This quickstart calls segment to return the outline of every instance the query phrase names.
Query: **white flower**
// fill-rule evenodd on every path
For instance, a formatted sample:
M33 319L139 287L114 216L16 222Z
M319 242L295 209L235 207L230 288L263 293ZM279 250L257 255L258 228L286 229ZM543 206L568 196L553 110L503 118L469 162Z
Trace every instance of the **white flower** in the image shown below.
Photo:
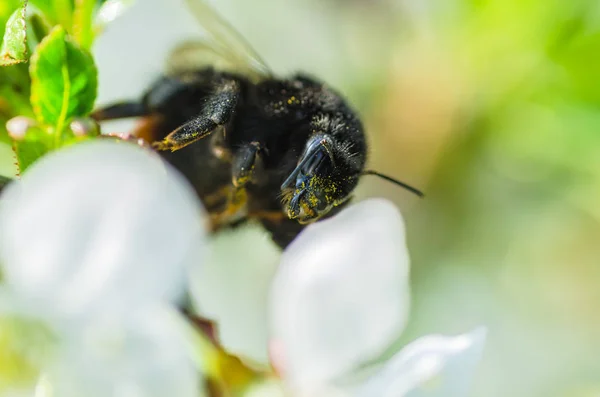
M353 374L366 364L375 360L397 340L404 326L408 310L408 276L409 260L405 244L403 223L399 213L391 203L380 199L371 199L350 207L331 219L309 226L285 251L277 274L274 280L270 299L272 340L274 362L291 390L300 395L320 395L333 392L362 397L377 396L389 397L414 396L466 396L470 375L481 351L485 333L481 328L459 337L426 336L408 345L371 374L357 384L351 380Z
M216 323L220 342L231 352L259 363L267 363L268 327L267 307L270 283L279 263L281 255L280 249L272 242L271 238L260 225L251 223L232 230L225 230L210 238L209 243L210 250L208 260L192 269L190 284L190 291L196 309L205 317Z
M20 181L9 186L0 199L0 261L4 278L6 298L0 310L0 318L18 317L39 319L54 337L52 355L40 370L45 374L54 396L198 396L199 381L185 349L179 330L169 319L173 314L168 305L179 299L189 267L203 260L203 239L202 210L192 190L183 179L156 155L130 144L105 141L94 141L76 145L48 155L32 166Z
M0 202L0 255L6 283L0 317L15 315L42 320L57 340L50 359L42 369L54 395L132 395L136 396L197 395L198 382L180 335L165 304L176 301L188 268L202 263L202 211L189 186L157 156L127 143L96 142L78 145L49 156L30 169L22 181L8 188ZM428 336L413 342L361 379L353 376L391 347L405 325L408 309L408 256L401 217L393 205L383 200L370 200L345 209L334 218L309 226L284 253L271 288L270 307L272 358L288 387L295 395L408 396L465 396L470 373L479 355L485 334L480 330L456 337ZM251 330L242 328L237 330L242 335Z
M346 373L365 361L379 356L400 333L404 325L408 308L408 255L404 240L404 231L395 207L381 200L374 200L351 206L333 219L312 225L291 244L284 254L272 288L271 304L273 340L284 346L287 378L295 386L323 383Z
M233 250L227 252L228 263L215 263L196 272L195 287L199 307L217 319L225 345L238 353L251 352L251 358L261 358L256 345L262 346L262 338L255 335L244 340L243 335L256 333L251 317L270 317L270 359L294 395L324 396L399 397L433 396L456 397L466 396L472 373L481 353L486 331L480 329L455 337L432 335L420 338L395 354L390 360L376 367L367 365L389 349L400 336L406 321L409 305L409 260L401 216L393 205L385 200L373 199L349 207L336 216L307 227L283 253L278 269L274 271L270 263L277 259L270 255L260 255L249 262L247 251L232 260ZM244 281L250 285L245 290L272 282L271 295L263 299L263 294L239 293ZM237 270L253 262L262 262L256 266L247 268L236 287L229 288L227 280L236 277ZM265 241L257 241L256 235L252 244L255 248L243 248L253 252ZM217 237L217 247L221 247L231 237ZM271 384L269 394L278 395L277 387ZM263 395L266 390L252 390L253 395ZM211 299L220 304L202 305ZM230 337L236 330L240 336L234 340ZM210 273L210 283L203 276ZM243 313L235 308L244 307Z

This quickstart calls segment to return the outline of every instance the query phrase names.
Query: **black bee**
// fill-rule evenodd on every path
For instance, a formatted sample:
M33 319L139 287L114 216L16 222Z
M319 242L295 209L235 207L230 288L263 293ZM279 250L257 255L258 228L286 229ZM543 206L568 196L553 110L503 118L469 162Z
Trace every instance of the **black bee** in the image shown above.
M190 0L191 9L209 34L211 41L185 43L176 49L170 58L170 71L149 88L141 100L119 103L96 111L92 116L98 121L129 117L142 117L142 121L135 134L145 139L190 181L211 216L213 230L242 223L250 219L259 220L272 235L273 240L281 247L287 246L306 224L333 215L348 202L362 175L369 174L379 175L421 195L417 190L373 171L366 171L367 147L363 126L356 113L340 94L322 82L300 73L287 79L275 78L266 65L237 32L233 29L202 0ZM213 61L212 66L201 66Z

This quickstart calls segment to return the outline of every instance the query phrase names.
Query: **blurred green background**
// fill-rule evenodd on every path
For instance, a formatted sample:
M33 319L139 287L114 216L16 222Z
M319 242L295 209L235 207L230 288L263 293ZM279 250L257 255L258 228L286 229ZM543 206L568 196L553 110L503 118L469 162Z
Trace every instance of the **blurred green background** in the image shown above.
M412 261L413 308L409 326L402 343L426 333L461 333L483 323L489 327L489 339L472 396L497 397L600 397L600 151L600 3L596 0L263 0L220 0L214 4L249 40L277 72L288 73L299 69L320 77L344 93L363 116L371 142L370 167L423 189L427 195L423 201L382 180L365 178L359 188L358 198L383 196L397 203L405 216ZM128 38L130 45L117 49L113 43L99 41L96 51L100 68L100 103L138 95L160 70L165 52L177 35L154 26L146 14L127 30L115 25L112 34ZM154 4L154 18L176 18L169 1L137 0ZM0 166L4 174L12 162L6 145L0 144ZM102 64L107 58L120 59L113 70ZM145 44L144 50L131 44L136 41ZM135 80L135 89L124 83Z
M407 219L409 246L413 260L413 312L406 340L428 332L460 332L481 322L490 326L489 341L473 396L600 396L600 313L600 236L598 204L600 183L600 3L595 1L492 0L488 1L407 1L383 35L391 34L395 38L372 67L377 89L361 101L373 143L371 166L424 188L428 195L422 202L379 181L364 182L362 191L366 196L383 195L398 202ZM366 7L389 18L389 3L354 3L360 16Z
M403 337L403 343L430 332L459 333L479 324L489 325L489 341L472 396L499 397L600 397L600 205L600 1L520 0L290 1L261 0L246 6L242 1L218 1L221 11L241 30L276 69L286 73L297 67L318 75L345 93L364 117L371 143L370 166L427 191L423 201L383 181L366 178L359 188L359 197L383 196L397 202L405 216L412 261L413 309L408 331Z

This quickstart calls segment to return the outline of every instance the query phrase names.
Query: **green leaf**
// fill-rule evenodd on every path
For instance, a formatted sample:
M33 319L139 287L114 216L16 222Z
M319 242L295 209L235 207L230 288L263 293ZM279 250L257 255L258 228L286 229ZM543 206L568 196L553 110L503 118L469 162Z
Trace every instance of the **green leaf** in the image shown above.
M62 25L65 29L69 30L71 27L73 16L73 0L29 0L31 4L41 11L45 18L46 18L54 25L58 24Z
M80 135L76 136L71 129L66 128L61 136L57 139L39 126L32 125L26 128L25 134L17 139L12 139L13 159L17 160L12 162L16 167L17 174L21 174L26 171L29 167L41 157L52 151L58 147L62 148L95 138L94 134ZM15 172L9 172L12 176ZM55 144L58 140L59 145Z
M78 43L85 49L90 49L94 36L92 21L93 13L95 8L96 0L76 0L73 24L73 34Z
M0 119L4 118L9 119L18 115L29 116L33 116L29 98L29 81L27 65L21 64L0 68ZM4 129L5 125L0 125L0 134Z
M57 26L50 33L40 44L36 53L32 56L30 72L31 78L31 103L38 121L54 128L55 135L59 138L69 119L79 116L86 116L92 109L97 94L97 71L91 55L87 51L82 49L68 37L63 27Z
M0 50L0 65L10 65L27 61L27 33L25 16L26 18L26 0L21 7L13 12L6 25L2 46Z
M1 177L8 177L12 178L16 176L17 172L17 167L15 157L13 150L12 143L6 143L2 142L0 145L0 173Z
M42 131L38 129L32 129L27 132L25 139L13 141L13 150L15 154L17 167L19 174L23 174L24 171L38 159L50 151L51 146L48 142L48 136Z
M30 166L38 159L50 151L48 148L43 142L39 141L31 140L22 141L14 142L13 148L16 158L17 165L19 174L23 174L29 166Z
M60 24L68 30L72 27L73 13L73 0L52 0L51 2L56 13L58 20L59 24ZM46 0L44 1L50 1Z
M31 53L34 53L38 45L49 32L51 28L51 26L44 17L39 11L32 11L32 7L30 7L27 12L26 20L27 32L27 42L28 48Z
M29 0L29 5L34 7L41 12L44 17L50 21L53 25L58 24L58 19L56 13L56 9L53 4L53 0Z
M14 11L22 5L22 0L2 0L0 3L0 37L3 37L6 23Z

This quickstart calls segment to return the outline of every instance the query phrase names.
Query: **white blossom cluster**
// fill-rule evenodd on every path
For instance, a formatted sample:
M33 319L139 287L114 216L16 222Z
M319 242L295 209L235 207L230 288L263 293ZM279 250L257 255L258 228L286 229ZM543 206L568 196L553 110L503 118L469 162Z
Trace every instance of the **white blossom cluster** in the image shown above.
M189 280L202 274L209 244L203 227L206 219L202 206L184 179L157 155L129 143L95 140L64 149L39 160L22 179L3 192L0 201L0 258L3 280L0 305L0 371L5 372L15 357L32 367L32 377L10 385L0 372L0 395L153 397L174 395L182 397L202 395L202 375L193 363L186 336L177 325L177 305L184 294L201 297L202 280ZM368 397L467 396L471 375L481 353L485 333L481 328L457 337L426 336L415 341L383 361L377 359L396 342L406 324L409 304L409 260L402 219L396 208L385 200L374 199L350 206L332 219L311 225L284 251L269 289L268 326L271 363L283 382L248 390L246 395L341 396ZM27 339L33 326L42 328L48 337L36 344ZM23 331L10 333L1 328L17 321Z

